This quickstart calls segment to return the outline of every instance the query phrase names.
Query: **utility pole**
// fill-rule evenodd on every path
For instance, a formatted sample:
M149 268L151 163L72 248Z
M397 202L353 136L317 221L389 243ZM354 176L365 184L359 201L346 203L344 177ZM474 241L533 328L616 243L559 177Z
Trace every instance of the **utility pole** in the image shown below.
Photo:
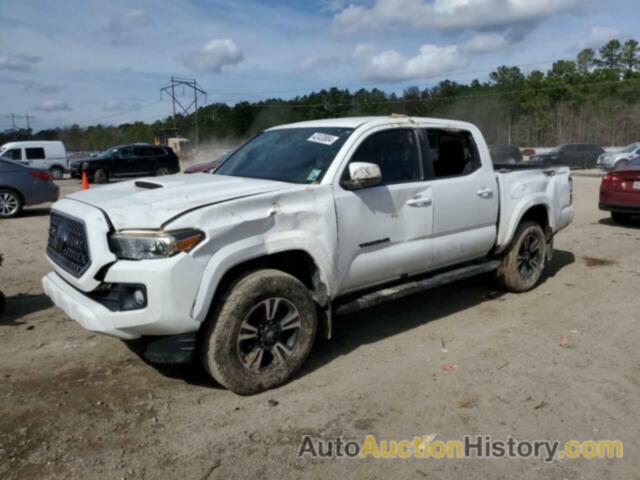
M13 111L11 114L12 126L13 130L17 129L16 128L15 121L15 117Z
M198 106L198 96L200 95L204 96L205 104L207 100L207 92L198 86L197 81L194 79L181 78L172 76L169 82L164 87L160 89L161 99L163 93L169 95L172 101L173 120L174 130L176 127L176 106L180 107L181 110L184 115L189 115L193 108L195 120L195 143L197 147L199 143ZM193 93L193 99L188 105L184 106L176 96L175 91L177 86L181 86L185 89L191 89Z

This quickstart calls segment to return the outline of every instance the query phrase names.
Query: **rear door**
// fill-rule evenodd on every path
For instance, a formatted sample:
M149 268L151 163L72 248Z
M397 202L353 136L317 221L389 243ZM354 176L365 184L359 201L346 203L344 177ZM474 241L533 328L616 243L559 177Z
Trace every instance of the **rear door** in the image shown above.
M423 136L430 163L431 186L434 206L433 231L433 266L437 268L481 257L487 255L496 242L499 202L496 178L488 154L483 164L478 147L471 132L460 129L426 129Z
M153 175L155 170L158 159L157 151L158 149L152 146L134 146L134 156L135 174L140 175Z
M431 267L431 239L433 212L430 183L424 180L424 172L419 147L418 132L412 128L391 129L387 127L367 132L353 148L349 162L365 162L378 164L382 174L382 184L352 191L344 188L341 182L335 186L334 194L337 217L339 249L338 256L338 271L341 276L341 293L399 278L403 275L425 271ZM348 178L348 163L343 169L341 180Z

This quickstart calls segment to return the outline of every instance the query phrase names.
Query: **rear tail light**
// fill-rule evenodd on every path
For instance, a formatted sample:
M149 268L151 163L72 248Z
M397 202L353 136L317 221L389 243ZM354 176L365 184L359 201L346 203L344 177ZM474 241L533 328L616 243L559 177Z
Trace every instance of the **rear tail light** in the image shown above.
M47 181L51 179L51 176L49 172L43 171L32 171L28 173L33 177L42 180Z

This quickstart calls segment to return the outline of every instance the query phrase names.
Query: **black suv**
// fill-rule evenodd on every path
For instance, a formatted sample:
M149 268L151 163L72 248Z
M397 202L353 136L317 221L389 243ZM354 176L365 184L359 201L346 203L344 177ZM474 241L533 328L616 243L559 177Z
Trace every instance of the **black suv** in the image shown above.
M596 168L598 157L606 151L602 147L592 144L563 144L546 153L531 156L530 162L539 163L546 165L556 165L567 166L575 168Z
M70 170L72 178L81 178L83 170L86 170L89 181L97 183L106 183L112 178L166 175L181 172L178 158L170 147L145 144L134 144L114 147L95 156L70 162Z

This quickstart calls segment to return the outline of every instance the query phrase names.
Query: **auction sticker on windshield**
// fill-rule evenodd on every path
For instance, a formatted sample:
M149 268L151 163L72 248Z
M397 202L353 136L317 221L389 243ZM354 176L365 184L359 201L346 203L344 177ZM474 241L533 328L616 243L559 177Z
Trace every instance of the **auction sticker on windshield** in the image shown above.
M640 181L635 181L633 184L633 188L637 190L640 190Z
M327 145L331 145L337 141L340 137L322 133L315 132L312 136L307 139L307 141Z

